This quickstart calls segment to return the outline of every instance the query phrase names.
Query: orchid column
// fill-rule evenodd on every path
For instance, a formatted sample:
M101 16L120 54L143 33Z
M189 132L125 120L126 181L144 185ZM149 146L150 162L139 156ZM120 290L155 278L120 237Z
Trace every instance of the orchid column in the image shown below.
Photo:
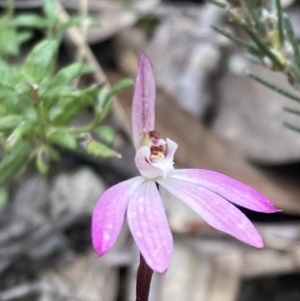
M100 256L107 252L115 243L121 230L126 214L129 227L133 237L141 253L141 264L145 262L154 272L163 273L169 268L173 249L173 240L163 204L158 188L160 185L185 203L213 227L231 235L245 243L258 248L263 248L262 238L250 221L234 204L259 212L272 213L277 211L273 204L263 195L250 187L225 175L213 171L200 169L174 169L174 155L178 146L172 139L163 139L155 129L155 105L156 89L153 71L150 60L143 52L140 56L132 107L132 129L134 145L136 150L135 163L141 175L118 184L107 190L100 198L94 210L92 220L92 239L94 248Z

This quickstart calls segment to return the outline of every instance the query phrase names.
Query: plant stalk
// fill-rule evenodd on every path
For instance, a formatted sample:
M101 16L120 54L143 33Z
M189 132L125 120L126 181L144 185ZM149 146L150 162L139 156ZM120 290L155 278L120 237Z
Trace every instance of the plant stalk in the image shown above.
M144 259L142 255L140 255L140 263L137 274L136 296L136 301L148 301L150 288L151 280L152 279L153 271L147 264Z

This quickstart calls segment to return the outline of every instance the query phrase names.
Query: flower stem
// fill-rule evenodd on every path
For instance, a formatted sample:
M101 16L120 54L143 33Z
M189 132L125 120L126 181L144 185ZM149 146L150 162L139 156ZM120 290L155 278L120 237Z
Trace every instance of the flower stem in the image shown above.
M136 301L148 301L149 294L151 281L153 273L153 271L147 264L144 259L142 255L140 255L140 263L137 274L136 296Z

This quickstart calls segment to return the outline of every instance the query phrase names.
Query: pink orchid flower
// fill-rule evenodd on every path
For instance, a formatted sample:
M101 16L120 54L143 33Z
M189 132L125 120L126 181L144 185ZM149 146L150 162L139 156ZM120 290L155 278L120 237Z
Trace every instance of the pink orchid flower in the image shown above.
M158 187L161 186L175 196L184 202L210 225L215 228L231 235L245 243L258 248L263 248L263 240L251 222L234 204L259 212L272 213L277 211L273 204L263 195L250 187L225 175L213 171L201 169L186 169L174 170L174 155L178 145L170 139L165 140L154 130L155 122L155 105L156 89L153 71L150 60L143 52L139 60L132 107L132 128L134 145L136 149L135 163L141 175L120 183L108 189L100 198L94 209L92 220L92 236L93 246L99 255L106 253L115 243L123 226L125 215L132 235L141 253L149 267L159 273L164 273L169 267L173 249L173 240L166 214Z

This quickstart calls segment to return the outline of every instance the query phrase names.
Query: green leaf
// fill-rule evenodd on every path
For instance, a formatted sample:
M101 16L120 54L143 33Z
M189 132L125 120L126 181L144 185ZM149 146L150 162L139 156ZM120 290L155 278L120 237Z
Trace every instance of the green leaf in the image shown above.
M55 1L51 0L42 0L44 13L45 13L46 17L48 20L50 24L54 24L57 19L58 15L57 5L56 5Z
M212 25L211 27L217 32L221 34L237 44L255 52L256 54L258 51L258 49L255 44L251 43L248 42L242 39L241 39L234 34L224 30L222 28Z
M13 26L20 27L25 27L38 28L42 29L47 28L48 24L48 20L43 17L39 16L36 14L22 14L17 16L11 21L11 25Z
M40 84L49 72L51 65L53 62L57 51L59 46L58 41L54 40L44 40L35 46L31 52L29 53L23 66L23 71L29 82L37 84Z
M23 31L25 32L21 32L16 35L15 40L18 46L19 49L20 47L20 45L26 42L32 38L33 34L34 33L27 31ZM18 49L18 53L19 55L19 51Z
M68 87L55 87L47 89L48 88L44 86L44 82L43 82L39 91L40 93L41 91L40 98L40 102L42 102L45 108L48 110L55 107L58 103L64 99L66 99L71 98L73 94L72 93L71 89Z
M6 206L8 202L9 198L8 194L6 189L2 188L0 188L0 214Z
M102 126L95 128L93 131L101 140L108 144L112 144L114 140L115 136L115 132L113 128L107 125L102 125Z
M298 110L293 109L286 107L283 108L284 111L289 113L292 114L300 116L300 111Z
M49 119L53 121L56 124L68 124L80 113L86 108L90 106L94 106L97 101L97 96L99 87L95 85L82 90L76 91L72 91L71 96L60 99L56 106L49 111Z
M54 131L52 131L49 133L47 135L48 140L53 143L61 146L68 149L75 150L77 149L77 145L78 146L76 137L67 130L65 129L58 129Z
M101 121L106 117L109 112L111 108L112 103L112 99L115 94L124 89L133 85L134 81L131 79L123 79L118 82L111 90L107 90L107 88L102 88L102 89L99 94L99 107L101 108L97 109L100 111L100 121Z
M18 115L11 115L7 116L1 116L0 119L0 131L6 130L17 127L22 122L23 118L22 116Z
M27 135L33 131L35 124L30 122L29 122L25 121L27 122L22 122L22 124L16 128L13 132L7 139L6 144L5 146L7 150L11 150L13 148Z
M300 97L281 87L276 84L274 84L263 78L255 74L249 73L247 74L253 79L267 87L276 92L289 98L298 102L300 102Z
M17 70L14 68L5 63L4 61L0 60L0 86L6 87L10 89L15 90L16 85L17 85L20 80L20 77Z
M292 124L288 122L284 122L283 125L288 128L296 132L300 132L300 128L299 127Z
M256 44L263 54L267 55L269 58L279 70L284 70L285 68L285 66L272 51L269 47L260 37L247 22L243 22L242 24L245 30L252 39Z
M90 154L94 156L105 157L103 158L112 157L121 157L119 153L118 153L112 149L109 148L103 144L94 140L90 141L89 141L86 146L86 151Z
M291 114L300 116L300 111L298 110L292 109L287 107L283 107L283 110L286 112Z
M57 161L58 161L62 158L61 157L58 151L53 148L48 146L48 151L50 160Z
M275 1L276 10L277 14L277 27L279 38L280 45L283 46L284 40L284 36L283 19L283 14L281 5L280 0L272 0Z
M27 141L19 141L12 149L10 153L4 157L4 158L0 164L0 185L4 184L8 181L23 168L26 164L29 158L30 150L31 150L30 143Z
M246 52L246 58L250 60L252 62L256 64L262 65L262 61L261 58L248 52L247 54Z
M84 74L93 73L94 69L91 65L87 64L79 63L74 63L62 69L54 76L49 85L49 88L51 88L69 85L74 79Z
M265 26L261 21L261 7L257 7L255 2L252 0L243 0L245 3L247 7L250 14L248 16L248 12L247 14L246 9L242 9L244 10L244 14L246 18L249 22L255 31L257 31L256 28L264 35L266 34L266 30Z
M43 146L39 148L36 159L36 165L40 173L43 175L47 173L49 169L49 154L48 149L47 147L43 145Z

